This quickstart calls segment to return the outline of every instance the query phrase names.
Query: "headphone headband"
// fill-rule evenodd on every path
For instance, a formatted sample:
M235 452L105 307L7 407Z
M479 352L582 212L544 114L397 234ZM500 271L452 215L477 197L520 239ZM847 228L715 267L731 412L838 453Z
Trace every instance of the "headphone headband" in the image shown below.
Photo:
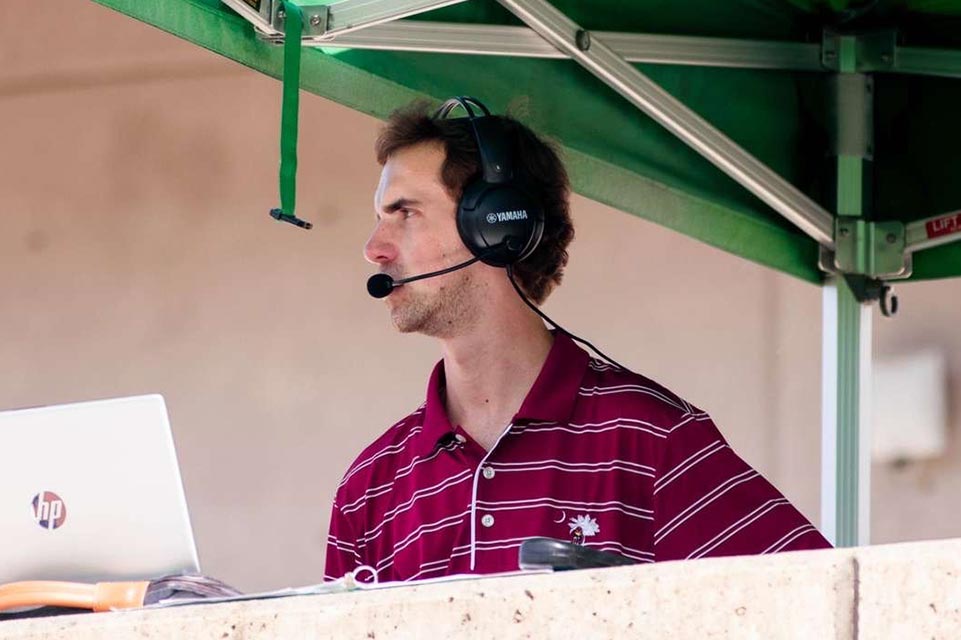
M448 119L449 114L460 105L467 114L467 118L472 128L479 152L483 177L484 181L490 184L502 184L510 182L514 177L513 165L511 151L507 146L505 136L502 135L502 126L491 114L487 107L477 99L469 96L457 96L444 102L434 115L434 119ZM472 105L484 113L481 117L476 115Z
M459 96L448 99L435 112L433 119L446 119L450 112L458 106L462 107L468 115L469 118L473 119L477 117L471 108L472 104L482 111L486 117L491 115L486 106L477 99L470 96Z

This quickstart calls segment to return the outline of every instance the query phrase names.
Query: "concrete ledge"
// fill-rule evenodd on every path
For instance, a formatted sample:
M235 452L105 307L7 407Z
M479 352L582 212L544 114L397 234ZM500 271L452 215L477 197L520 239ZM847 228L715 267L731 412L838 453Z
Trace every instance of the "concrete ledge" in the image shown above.
M625 637L642 638L869 638L958 637L961 627L961 539L856 549L789 553L776 556L714 559L566 573L494 577L313 596L142 611L81 615L0 623L0 637L13 640L69 637L78 640L109 638L309 638L540 637L577 639Z
M950 540L919 543L910 543L861 548L854 552L857 565L856 593L859 601L857 624L860 638L897 638L952 639L961 638L961 540Z

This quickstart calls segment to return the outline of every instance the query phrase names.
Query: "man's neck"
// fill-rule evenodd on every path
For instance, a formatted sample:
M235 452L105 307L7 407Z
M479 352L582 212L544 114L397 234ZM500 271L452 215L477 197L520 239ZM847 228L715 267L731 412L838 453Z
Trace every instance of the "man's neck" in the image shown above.
M536 316L525 307L513 310L511 317L497 317L487 315L467 334L443 341L444 362L446 383L446 407L452 425L459 425L477 442L488 451L492 448L515 414L538 376L552 345L553 337Z

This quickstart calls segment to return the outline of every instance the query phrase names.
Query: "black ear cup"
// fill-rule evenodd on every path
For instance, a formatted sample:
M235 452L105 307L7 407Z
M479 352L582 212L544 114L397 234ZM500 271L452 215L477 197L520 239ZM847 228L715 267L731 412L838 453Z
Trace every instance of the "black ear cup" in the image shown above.
M479 175L465 186L457 211L457 227L462 240L472 253L486 264L499 267L512 265L528 257L537 247L543 234L545 215L541 204L529 195L522 177L517 174L514 154L502 121L492 116L487 108L475 98L464 96L447 100L433 117L444 119L459 105L464 110L478 148L480 166ZM477 116L474 107L483 115Z
M479 178L466 186L457 211L457 226L461 239L471 252L483 262L492 266L503 267L514 264L529 256L537 246L543 233L544 223L544 212L536 201L518 188L509 184L491 185Z

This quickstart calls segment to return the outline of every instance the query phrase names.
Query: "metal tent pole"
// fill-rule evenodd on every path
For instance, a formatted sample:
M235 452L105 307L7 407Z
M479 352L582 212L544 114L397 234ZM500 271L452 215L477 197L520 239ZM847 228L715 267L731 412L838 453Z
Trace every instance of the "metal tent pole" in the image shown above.
M303 40L321 36L329 38L393 21L435 9L463 2L466 0L342 0L335 3L311 4L298 2L304 17ZM256 9L245 0L224 0L222 1L249 22L265 37L280 39L284 38L283 17L283 0L263 0L256 3Z
M370 27L343 35L305 38L305 46L328 46L354 48L564 59L570 56L552 45L529 27L451 23L411 20L402 20ZM744 40L668 35L597 31L591 36L602 41L621 57L630 62L727 67L732 68L754 68L824 72L820 44L756 40Z
M863 545L869 543L870 505L870 428L871 342L872 315L870 303L860 302L854 291L859 276L842 276L831 278L823 290L822 435L822 531L837 546ZM870 167L873 155L873 78L856 72L857 42L855 37L841 36L839 44L840 69L830 84L829 109L832 115L836 178L834 188L835 207L839 216L838 233L843 236L849 227L842 223L866 216L870 209Z
M870 396L872 315L870 303L860 303L845 280L833 277L822 289L822 439L821 480L821 532L837 547L867 545L870 541Z
M916 251L961 240L961 211L955 211L930 218L914 221L906 224L906 246L909 251Z

